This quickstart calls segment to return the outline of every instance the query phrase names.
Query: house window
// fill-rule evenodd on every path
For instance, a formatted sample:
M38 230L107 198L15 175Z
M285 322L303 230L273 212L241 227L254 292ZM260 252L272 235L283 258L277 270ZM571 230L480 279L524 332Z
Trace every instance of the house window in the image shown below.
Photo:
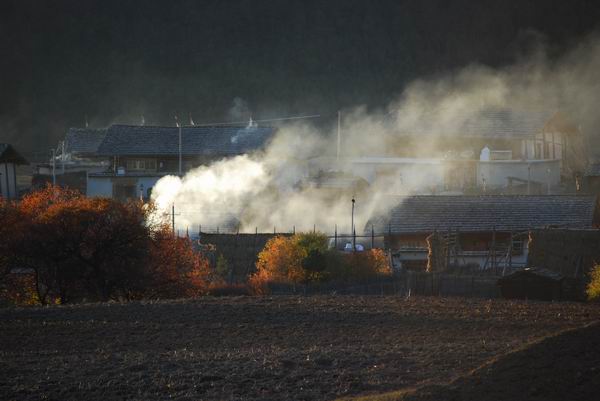
M128 171L156 171L156 159L128 159L126 167Z
M523 240L522 238L513 238L512 243L512 250L513 254L522 254L524 249L524 245Z

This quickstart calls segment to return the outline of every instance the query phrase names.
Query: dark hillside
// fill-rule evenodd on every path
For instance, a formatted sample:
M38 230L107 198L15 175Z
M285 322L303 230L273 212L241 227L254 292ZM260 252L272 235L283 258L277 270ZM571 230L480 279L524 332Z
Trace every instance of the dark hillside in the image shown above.
M410 80L449 71L474 62L497 66L509 63L540 40L551 45L551 52L559 53L582 35L594 29L600 16L600 8L594 1L486 1L402 0L360 1L356 0L224 1L210 0L199 2L190 0L158 1L3 0L0 5L0 141L13 143L23 151L45 150L63 136L67 126L83 126L86 113L92 126L104 126L112 122L138 123L143 113L148 124L173 124L173 115L177 110L183 116L192 111L196 121L207 122L249 118L245 107L228 112L236 96L245 100L255 118L304 113L319 113L326 116L321 123L327 124L337 109L360 104L379 107L393 99Z

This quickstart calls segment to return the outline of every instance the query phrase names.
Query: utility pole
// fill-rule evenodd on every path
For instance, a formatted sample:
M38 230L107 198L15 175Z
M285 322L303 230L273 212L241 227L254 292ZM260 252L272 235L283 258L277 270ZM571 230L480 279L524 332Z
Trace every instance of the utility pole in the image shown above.
M337 145L336 160L339 164L340 153L341 147L341 111L338 111L337 131Z
M175 207L173 202L172 207L172 214L171 212L172 218L172 230L174 236L175 234Z
M61 141L61 157L62 173L64 176L65 170L65 141Z
M182 174L182 129L181 124L178 123L179 130L178 134L179 150L178 149L179 157L179 175L181 178Z
M52 182L55 187L56 183L56 178L55 169L56 159L55 154L56 152L54 148L52 150Z
M528 168L527 166L528 172L527 189L527 195L531 195L531 166L529 162L528 164Z

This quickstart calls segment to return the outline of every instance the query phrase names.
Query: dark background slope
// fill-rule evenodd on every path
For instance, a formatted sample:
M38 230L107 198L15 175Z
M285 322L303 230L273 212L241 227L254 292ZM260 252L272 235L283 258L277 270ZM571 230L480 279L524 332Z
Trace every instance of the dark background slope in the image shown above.
M600 16L600 7L593 1L516 0L498 1L439 0L361 1L352 0L314 1L187 0L159 1L1 0L0 8L0 142L11 142L24 152L44 151L62 137L69 126L83 126L87 113L91 126L104 126L113 122L138 123L143 113L148 124L173 124L174 112L184 116L191 111L197 122L225 121L247 116L248 112L230 114L234 97L244 98L255 118L266 118L291 114L318 113L332 118L337 109L362 104L375 108L385 106L413 79L448 72L472 63L500 66L511 63L541 41L549 46L551 56L558 55L582 36L595 28Z

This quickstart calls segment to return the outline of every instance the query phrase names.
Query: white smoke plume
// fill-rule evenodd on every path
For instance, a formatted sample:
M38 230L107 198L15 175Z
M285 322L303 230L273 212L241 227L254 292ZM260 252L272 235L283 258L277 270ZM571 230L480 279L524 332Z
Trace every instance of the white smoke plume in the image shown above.
M336 129L320 131L307 124L295 124L281 127L273 141L261 152L218 161L191 171L183 178L165 177L154 186L153 197L160 213L168 214L173 203L176 207L177 228L195 230L200 225L212 229L233 224L243 232L270 231L312 230L315 225L317 230L331 233L337 225L339 232L350 233L352 197L356 198L355 225L358 233L373 214L384 211L399 200L387 196L392 192L397 195L409 195L412 187L429 179L416 168L408 176L394 177L394 183L374 180L365 190L326 190L314 188L309 182L320 173L309 168L318 157L336 160ZM498 70L476 64L440 78L416 81L409 85L397 100L380 112L370 112L363 106L343 111L342 134L342 155L340 164L330 163L331 170L337 170L341 181L348 157L402 156L407 157L443 157L443 150L438 149L436 140L422 137L407 156L404 142L399 140L398 133L430 131L451 136L459 133L464 122L483 110L494 108L508 108L526 111L561 111L582 130L593 151L600 145L596 130L600 121L600 114L596 110L600 102L600 41L592 35L559 59L551 59L541 50L514 65ZM248 107L241 99L235 100L232 114L247 114Z

